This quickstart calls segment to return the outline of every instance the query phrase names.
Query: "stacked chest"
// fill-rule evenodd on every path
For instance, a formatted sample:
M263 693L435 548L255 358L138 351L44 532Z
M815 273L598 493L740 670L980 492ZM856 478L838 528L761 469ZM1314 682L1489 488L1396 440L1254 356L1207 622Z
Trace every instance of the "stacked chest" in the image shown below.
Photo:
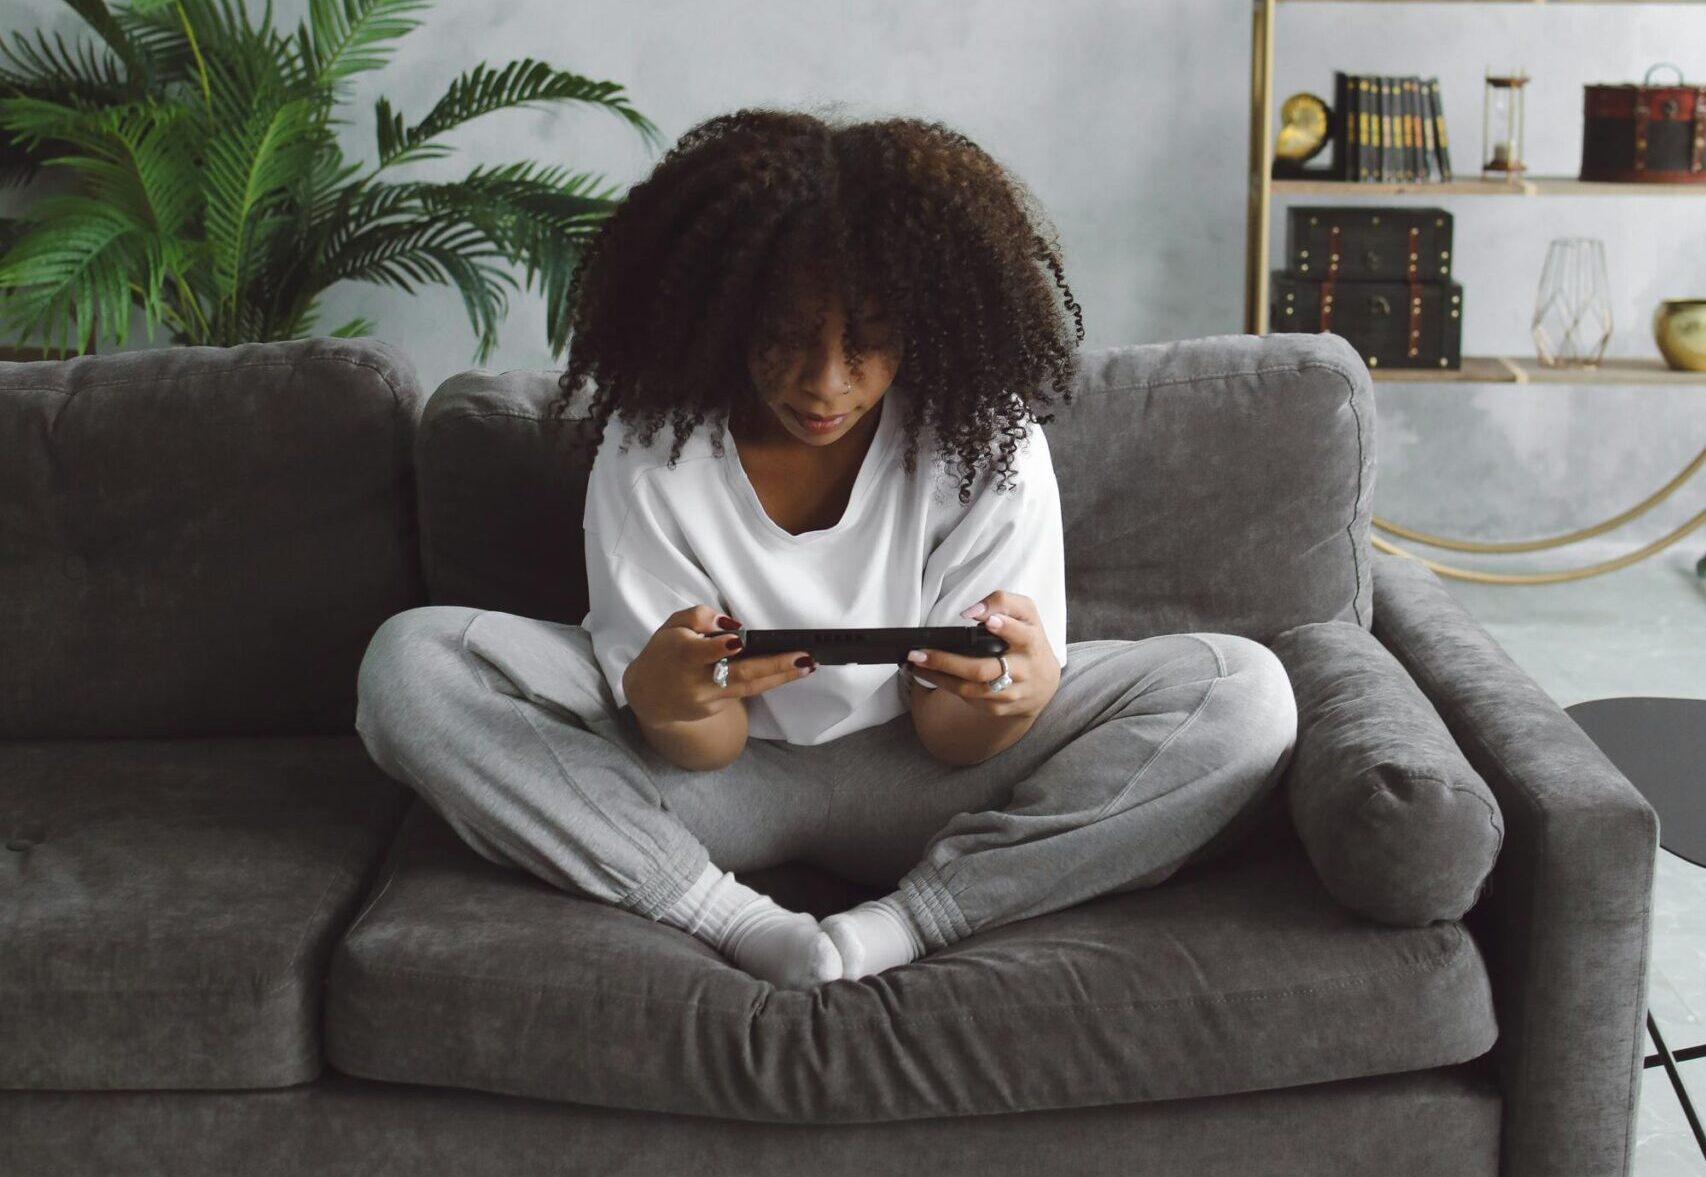
M1453 221L1450 212L1442 208L1400 207L1293 206L1287 210L1286 266L1272 274L1269 321L1272 332L1333 332L1350 342L1371 368L1456 369L1461 367L1462 286L1451 278Z

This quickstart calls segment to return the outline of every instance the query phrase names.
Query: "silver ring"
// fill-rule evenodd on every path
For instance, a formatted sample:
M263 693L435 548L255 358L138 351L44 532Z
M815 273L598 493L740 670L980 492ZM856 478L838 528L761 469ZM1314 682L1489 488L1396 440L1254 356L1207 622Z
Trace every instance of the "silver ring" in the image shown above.
M999 692L1007 688L1013 681L1009 673L1009 667L1006 658L1001 655L996 655L997 659L1001 665L1001 673L996 679L988 680L983 684L992 692Z
M714 665L712 678L715 684L719 688L727 686L729 673L729 659L725 657L719 659Z

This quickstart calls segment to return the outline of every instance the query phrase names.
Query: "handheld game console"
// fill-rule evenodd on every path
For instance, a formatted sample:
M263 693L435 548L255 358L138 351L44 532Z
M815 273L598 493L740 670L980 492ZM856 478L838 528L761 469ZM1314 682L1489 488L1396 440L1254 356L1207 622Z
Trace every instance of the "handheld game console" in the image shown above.
M933 649L974 657L992 657L1007 652L1008 642L979 623L961 626L775 629L748 629L724 631L709 636L737 633L744 643L742 651L729 655L730 660L805 649L821 665L850 664L904 664L911 649Z

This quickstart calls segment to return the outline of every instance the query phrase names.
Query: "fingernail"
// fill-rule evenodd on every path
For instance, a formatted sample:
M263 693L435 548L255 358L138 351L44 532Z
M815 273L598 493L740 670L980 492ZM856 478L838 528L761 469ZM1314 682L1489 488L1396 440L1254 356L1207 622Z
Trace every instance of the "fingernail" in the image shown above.
M816 662L810 655L803 655L796 659L794 663L797 667L815 668Z
M725 647L729 652L737 652L743 648L743 642L737 637L726 640Z
M985 608L984 603L980 602L970 607L962 612L961 616L968 619L974 619L982 614Z
M908 653L907 657L908 661L915 663L924 663L927 659L927 654L919 650L913 650Z
M997 614L989 617L984 623L986 627L992 630L997 630L1001 628L1004 620L1002 616Z
M724 615L719 615L717 621L720 628L725 629L738 629L743 628L740 622Z

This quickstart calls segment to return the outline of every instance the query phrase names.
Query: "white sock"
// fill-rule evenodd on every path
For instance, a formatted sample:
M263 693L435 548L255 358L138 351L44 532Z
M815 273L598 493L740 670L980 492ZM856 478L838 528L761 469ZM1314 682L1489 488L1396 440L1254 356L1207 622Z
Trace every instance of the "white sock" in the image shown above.
M843 976L839 952L811 914L791 911L737 880L735 876L709 863L684 895L658 916L659 920L686 931L709 944L746 971L781 988L805 988Z
M855 979L916 960L926 952L924 942L914 920L892 895L864 902L848 910L825 918L821 925L841 956L843 978Z

